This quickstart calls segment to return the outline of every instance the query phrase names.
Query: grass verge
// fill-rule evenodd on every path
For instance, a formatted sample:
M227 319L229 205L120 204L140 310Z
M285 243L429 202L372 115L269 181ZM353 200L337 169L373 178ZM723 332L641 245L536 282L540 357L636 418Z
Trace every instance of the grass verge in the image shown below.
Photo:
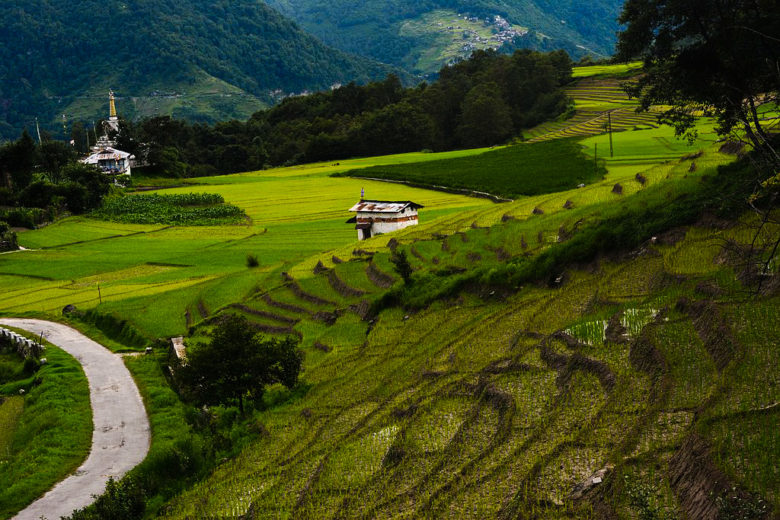
M9 517L43 494L57 482L75 470L83 461L90 449L92 428L92 418L87 380L79 363L71 356L55 346L45 343L47 363L33 374L18 371L15 378L1 381L0 396L16 396L10 400L18 412L19 400L23 399L23 409L17 417L15 428L10 432L4 427L0 429L6 436L5 443L0 438L0 445L6 445L0 459L0 517ZM7 402L0 407L1 413L5 417ZM24 396L20 398L20 390L24 390Z

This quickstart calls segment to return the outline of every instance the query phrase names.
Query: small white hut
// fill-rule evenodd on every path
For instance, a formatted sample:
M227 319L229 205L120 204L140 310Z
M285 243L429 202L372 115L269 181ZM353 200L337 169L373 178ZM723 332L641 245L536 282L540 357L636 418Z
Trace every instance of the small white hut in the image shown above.
M355 217L347 221L347 223L355 223L359 240L364 240L376 235L395 231L418 224L418 210L425 206L409 201L388 201L362 200L349 210L356 213Z

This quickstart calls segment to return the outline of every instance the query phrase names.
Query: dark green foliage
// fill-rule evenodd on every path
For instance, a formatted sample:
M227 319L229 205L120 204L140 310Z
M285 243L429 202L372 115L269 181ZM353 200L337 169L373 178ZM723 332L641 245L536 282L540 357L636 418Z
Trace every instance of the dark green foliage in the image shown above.
M467 142L476 147L502 143L513 134L513 126L509 108L500 94L498 86L491 82L473 88L466 96L463 103L461 122L458 128L458 133L462 142Z
M271 101L270 92L279 89L287 93L328 88L335 83L376 79L392 71L390 67L329 48L263 3L252 0L179 2L168 0L153 2L129 2L88 0L76 3L63 0L13 0L0 4L0 90L3 100L0 111L0 137L11 137L36 116L59 138L64 138L60 119L63 109L79 97L116 88L121 96L156 97L149 92L185 94L195 88L214 88L213 77L259 98ZM195 100L206 105L202 108L192 106L193 97L180 115L208 121L216 113L233 114L235 104L222 107L228 100L220 96ZM120 110L133 111L133 104L120 104ZM103 104L93 117L104 116L106 108Z
M383 81L361 86L351 83L332 91L288 98L270 110L255 113L248 122L230 121L211 126L193 125L168 117L159 117L125 126L126 150L139 156L146 155L155 165L149 173L173 177L258 170L266 166L400 153L429 149L437 151L500 144L523 129L557 116L566 111L569 101L562 88L571 78L572 62L564 52L545 54L521 50L510 56L480 51L464 62L443 69L437 82L404 89L398 76L390 75Z
M31 182L34 167L38 157L35 143L25 128L20 138L16 141L11 143L7 143L0 147L0 180L4 186L17 191L23 189Z
M217 194L196 194L192 193L177 195L156 195L113 196L105 199L101 207L95 212L94 216L108 220L119 222L149 224L190 225L209 225L233 223L245 218L244 211L233 205L224 203L222 196Z
M396 249L391 255L390 260L396 273L403 279L406 284L410 284L413 269L409 261L405 250Z
M225 315L213 331L210 343L189 348L186 365L178 369L177 374L189 394L199 403L214 405L237 401L240 412L244 412L244 398L257 399L262 397L265 386L280 383L289 388L293 387L297 382L302 363L302 352L298 350L296 340L292 338L263 340L256 335L244 317L233 315Z
M404 165L378 166L340 174L407 181L420 186L444 186L486 192L505 197L529 196L560 191L573 188L582 183L589 183L602 177L607 171L601 166L595 172L593 162L586 157L576 139L562 139L532 144L521 144L475 156Z
M144 492L132 477L118 482L109 477L106 487L106 491L91 505L83 509L74 512L67 520L137 520L143 518L146 507Z
M620 20L628 26L619 39L619 56L624 59L641 58L645 60L645 72L632 92L640 96L644 107L654 104L672 106L665 118L682 134L693 130L693 122L690 116L691 105L703 107L717 115L721 124L720 133L727 134L733 129L744 131L758 149L765 149L776 164L780 163L780 156L768 143L768 137L755 106L761 101L777 100L780 89L778 38L780 11L776 1L691 2L686 0L628 0Z
M78 158L75 149L62 141L47 140L41 143L38 149L38 154L40 158L40 169L45 172L52 182L59 182L61 179L61 171L68 165L75 162Z
M72 162L62 168L61 173L63 179L82 186L86 189L84 204L84 210L92 209L98 207L103 197L109 193L110 189L110 181L108 177L100 172L95 166Z
M730 492L724 493L716 497L715 501L719 509L722 520L749 520L767 518L771 511L769 503L760 496L756 495L751 495L735 488Z
M16 233L10 230L10 226L5 221L0 221L0 251L14 250L18 248L17 237Z
M39 225L54 219L56 213L53 209L29 208L14 208L10 209L0 209L0 219L5 220L10 226L17 227L34 228Z
M0 210L0 218L14 226L31 228L53 219L63 211L80 214L97 207L110 189L110 180L95 167L78 163L74 150L64 143L48 140L37 146L25 129L19 140L0 146L0 206L10 207Z

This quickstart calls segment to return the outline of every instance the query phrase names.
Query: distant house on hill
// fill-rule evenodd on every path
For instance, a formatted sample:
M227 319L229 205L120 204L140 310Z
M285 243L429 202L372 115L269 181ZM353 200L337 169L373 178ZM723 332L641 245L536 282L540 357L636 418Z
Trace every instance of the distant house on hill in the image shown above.
M395 231L418 224L418 210L425 206L409 201L388 201L362 200L349 210L356 213L355 217L347 221L347 223L355 223L359 240L364 240L376 235Z

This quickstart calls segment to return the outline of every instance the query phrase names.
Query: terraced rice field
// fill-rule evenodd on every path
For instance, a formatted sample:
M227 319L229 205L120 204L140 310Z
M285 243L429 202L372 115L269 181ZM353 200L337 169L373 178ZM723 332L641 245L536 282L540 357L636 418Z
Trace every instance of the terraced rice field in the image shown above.
M344 161L339 165L324 164L207 179L208 184L165 191L169 193L205 192L222 194L227 201L243 208L251 219L251 223L231 226L178 227L109 223L82 217L66 219L43 229L20 234L20 243L29 250L2 255L0 259L0 282L5 289L0 311L6 314L34 313L57 315L64 306L73 304L83 310L100 306L101 312L121 315L148 337L183 334L192 323L202 320L215 310L245 298L264 277L314 253L351 243L356 239L354 229L344 223L351 215L347 211L359 197L362 187L368 196L387 199L415 200L426 206L428 220L457 211L491 205L488 201L392 184L327 177L331 172L384 162L391 163L436 158L436 154L408 154L394 157ZM256 254L261 266L252 270L246 267L247 254ZM450 157L483 151L475 150L442 155Z
M398 309L386 310L369 323L363 320L369 302L398 281L388 260L390 248L403 247L417 271L455 270L500 263L519 255L532 255L563 239L591 216L653 186L665 187L657 194L668 197L727 160L707 137L693 150L655 129L619 134L615 158L607 159L608 177L585 188L452 213L400 232L338 247L310 257L272 275L248 298L244 312L265 333L298 335L307 354L305 378L311 390L298 401L259 414L269 434L169 505L165 518L186 518L198 514L260 518L398 517L505 518L590 518L709 514L733 484L745 504L778 504L776 463L770 453L777 453L778 351L769 346L780 342L775 324L778 298L743 307L732 297L739 289L728 269L715 261L724 240L746 236L744 229L693 228L623 261L601 261L584 270L570 272L560 289L529 285L502 301L465 294L414 313ZM745 447L731 451L736 431L744 432L746 416L756 429ZM725 350L712 330L734 339ZM702 501L692 489L702 490L709 498Z
M598 518L608 509L630 517L648 510L671 513L690 510L685 486L697 475L688 459L698 446L726 447L729 427L742 428L733 414L755 415L762 425L751 445L777 451L777 440L770 432L776 413L764 417L760 411L776 402L778 392L762 384L724 385L723 381L757 378L774 386L778 371L759 368L780 366L780 355L769 346L780 339L772 326L752 328L776 310L776 300L749 307L709 301L695 289L722 269L711 260L702 262L697 253L702 240L712 244L738 232L692 229L678 243L658 246L629 262L603 262L587 272L575 272L561 289L529 287L503 301L487 302L468 295L410 315L399 309L386 311L370 324L357 319L359 295L351 292L372 289L363 276L379 257L336 262L331 270L293 280L289 275L280 287L263 294L264 310L302 320L295 327L302 335L308 353L306 379L313 387L303 399L260 416L270 434L171 504L166 518L186 518L196 514L288 518L359 517L430 517L487 518L515 516ZM706 461L710 472L722 467L735 482L777 503L775 462L748 449L735 455L729 449ZM734 334L734 350L724 357L701 322L707 315ZM581 498L579 488L594 476L610 480L613 492ZM701 270L680 284L680 258L693 254ZM445 239L451 249L473 245L482 229ZM697 295L705 307L688 309L677 304L682 295ZM311 318L324 309L334 310L335 326ZM737 358L755 360L746 371L732 361ZM649 490L648 504L630 498ZM449 251L433 251L417 241L420 250L446 256ZM333 272L348 286L329 283ZM716 495L720 490L705 479Z
M392 248L402 248L419 275L496 267L515 257L539 254L604 214L682 194L732 158L718 152L709 122L701 125L701 139L693 148L674 139L669 129L616 132L605 178L583 187L499 204L397 185L326 176L372 162L365 160L206 179L204 185L173 190L218 193L247 212L251 225L202 228L111 225L75 219L20 237L38 250L0 256L0 281L9 284L3 312L55 312L67 302L117 315L149 337L187 333L190 344L207 339L213 318L224 311L245 315L258 333L297 336L305 353L305 394L255 414L267 434L162 508L163 518L272 518L606 518L702 517L712 513L734 487L741 505L780 507L776 459L780 373L778 297L744 302L730 266L719 261L720 243L746 239L748 218L728 229L697 227L679 231L622 258L602 259L569 272L557 283L512 287L507 296L466 292L414 312L395 307L369 318L370 303L400 282L389 259ZM371 198L412 199L425 205L420 226L357 243L346 212L363 186ZM586 150L609 150L608 136L598 135L581 141ZM413 154L381 161L431 160L436 154ZM251 270L244 265L246 253L258 254L261 266Z
M584 77L565 90L575 102L575 113L568 119L545 123L526 132L525 136L531 142L536 142L565 137L590 136L604 133L608 128L611 120L612 132L619 132L641 128L654 128L658 127L657 116L653 111L637 113L638 103L628 97L621 85L624 80L614 78Z

